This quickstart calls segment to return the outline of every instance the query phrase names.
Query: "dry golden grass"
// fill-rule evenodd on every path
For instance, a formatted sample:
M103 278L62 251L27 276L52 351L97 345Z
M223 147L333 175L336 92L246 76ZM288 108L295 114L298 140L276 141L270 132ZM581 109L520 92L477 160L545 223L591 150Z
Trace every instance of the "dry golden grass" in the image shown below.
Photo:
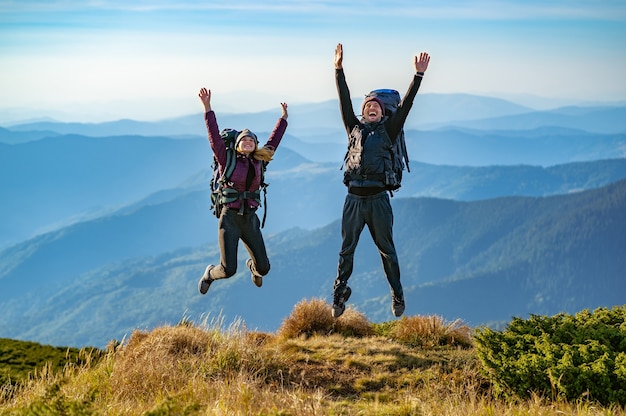
M404 317L395 323L389 334L397 341L411 346L425 348L432 348L445 345L452 346L471 347L473 343L472 340L472 332L470 328L459 320L449 322L445 322L441 316L413 316L411 317Z
M373 330L372 325L363 314L350 307L348 307L342 316L337 319L333 318L331 314L331 305L320 299L313 299L311 300L304 300L296 304L291 314L283 322L277 333L278 336L285 339L304 336L340 334L347 336L354 336L359 337L373 335Z
M445 324L442 320L410 317L395 322L392 328L398 331L398 339L409 336L410 328L423 331L422 338L432 339L427 349L387 336L346 336L336 328L342 318L328 324L324 315L330 316L329 306L317 300L299 303L276 335L249 331L238 321L225 330L215 325L192 325L165 326L149 331L135 331L126 342L110 348L105 358L97 363L88 363L83 368L72 367L60 374L43 373L20 391L0 403L0 415L36 414L41 415L244 415L358 415L363 416L386 415L500 415L505 416L538 415L611 416L624 415L624 409L599 407L588 403L553 403L538 398L520 403L493 399L488 382L481 375L473 348L440 347L441 339L453 339L456 346L467 330L460 323ZM345 325L361 335L364 330L362 315L346 311ZM317 326L305 326L306 319L318 319ZM428 337L428 327L439 334Z
M358 397L363 393L372 392L390 394L394 391L400 391L405 388L419 386L423 381L416 372L427 371L435 371L439 376L460 370L450 362L458 363L465 373L463 380L480 378L479 387L483 380L478 374L475 359L471 351L429 351L419 350L379 337L365 337L361 338L347 337L335 334L328 336L314 336L310 338L290 339L281 343L280 347L286 357L290 357L291 380L305 386L321 388L331 397Z

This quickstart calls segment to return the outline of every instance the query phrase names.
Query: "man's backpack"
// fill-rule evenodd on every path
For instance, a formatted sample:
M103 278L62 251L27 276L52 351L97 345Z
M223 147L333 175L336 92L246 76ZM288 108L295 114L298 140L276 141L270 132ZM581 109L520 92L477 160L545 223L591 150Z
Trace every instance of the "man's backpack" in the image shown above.
M404 130L401 131L396 138L394 146L392 148L392 168L396 178L390 178L386 183L393 183L389 189L392 196L392 191L396 190L401 187L402 174L405 167L410 173L408 154L405 139ZM398 106L401 101L400 95L398 91L391 89L378 89L370 92L365 98L376 97L384 103L385 107L385 116L392 116L397 110Z
M219 218L222 209L225 205L238 199L255 199L261 205L265 206L261 227L264 227L267 212L266 203L266 189L269 184L265 183L265 173L267 162L262 161L260 188L257 191L245 192L240 193L233 188L227 186L236 164L236 148L235 150L236 139L240 132L234 129L226 128L221 131L220 135L226 146L226 164L221 176L219 170L219 165L215 156L212 163L213 175L210 183L211 191L211 209L215 216ZM263 193L263 204L261 204L261 190Z

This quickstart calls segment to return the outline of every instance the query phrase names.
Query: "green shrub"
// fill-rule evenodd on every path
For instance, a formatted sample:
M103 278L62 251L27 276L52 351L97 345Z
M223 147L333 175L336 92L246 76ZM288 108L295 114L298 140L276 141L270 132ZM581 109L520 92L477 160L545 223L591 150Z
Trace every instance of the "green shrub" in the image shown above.
M374 333L374 335L379 336L391 338L392 331L393 331L398 321L394 320L395 321L389 321L378 323L373 323L372 326Z
M592 312L585 310L575 315L559 314L551 317L531 315L529 319L514 318L504 331L496 331L486 328L479 329L475 336L476 351L484 372L491 381L497 394L527 398L533 393L549 398L573 400L586 399L605 404L626 404L626 306L611 308L599 308Z
M97 362L105 353L97 348L82 348L58 347L31 342L0 338L0 386L7 384L20 384L46 368L55 373L61 371L68 366L81 366Z

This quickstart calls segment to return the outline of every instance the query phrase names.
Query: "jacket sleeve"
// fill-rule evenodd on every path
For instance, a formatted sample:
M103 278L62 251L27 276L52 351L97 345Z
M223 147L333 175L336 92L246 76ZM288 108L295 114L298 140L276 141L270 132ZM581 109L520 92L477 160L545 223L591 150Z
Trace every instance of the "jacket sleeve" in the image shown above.
M390 138L395 139L402 129L412 107L414 99L418 91L421 84L422 77L418 75L414 75L407 91L399 105L396 112L393 117L389 118L385 125Z
M208 133L208 139L211 147L220 167L220 168L226 165L226 146L220 135L218 126L215 115L214 111L210 111L205 114L205 121Z
M356 125L360 124L358 119L355 115L352 103L350 96L350 92L346 81L343 69L336 69L335 72L336 84L338 92L339 98L340 109L344 126L347 132L350 133L354 127Z
M265 145L272 148L272 149L276 150L279 145L286 130L288 124L286 120L281 117L278 120L268 140Z

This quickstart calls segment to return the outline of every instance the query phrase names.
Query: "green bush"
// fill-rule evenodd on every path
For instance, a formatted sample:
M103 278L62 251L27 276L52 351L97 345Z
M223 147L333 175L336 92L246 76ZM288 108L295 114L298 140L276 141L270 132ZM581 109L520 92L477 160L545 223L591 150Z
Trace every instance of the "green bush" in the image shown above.
M79 366L99 360L105 353L95 348L83 348L57 347L31 342L0 338L0 386L7 384L18 384L30 378L47 367L53 372L59 372L68 365Z
M611 308L599 308L592 312L585 310L574 315L560 314L551 317L531 315L529 319L514 318L504 331L495 331L488 328L480 328L475 335L476 351L484 372L492 383L497 394L528 398L533 392L547 398L573 400L586 399L605 404L626 404L626 306Z

